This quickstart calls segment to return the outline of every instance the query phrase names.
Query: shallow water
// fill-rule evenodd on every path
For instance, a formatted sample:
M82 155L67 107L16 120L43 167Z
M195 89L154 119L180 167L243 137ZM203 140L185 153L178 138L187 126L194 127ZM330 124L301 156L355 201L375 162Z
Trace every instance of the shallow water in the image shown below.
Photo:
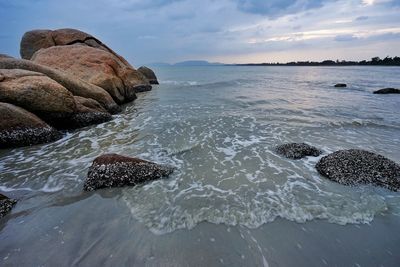
M400 95L374 95L371 91L386 87L400 87L400 67L216 67L160 68L156 70L161 83L150 92L142 93L134 103L127 105L122 113L115 116L113 121L67 134L63 139L48 145L0 151L0 190L21 199L11 215L0 221L0 262L12 265L113 265L187 266L219 265L234 266L309 266L330 265L395 266L400 260L400 194L372 186L346 187L320 177L314 167L319 158L309 158L295 161L282 158L273 151L275 145L290 142L306 142L322 149L325 155L338 149L359 148L375 151L400 163ZM82 193L83 182L92 160L105 151L138 157L178 167L171 177L141 186ZM333 88L338 81L347 83L349 88Z

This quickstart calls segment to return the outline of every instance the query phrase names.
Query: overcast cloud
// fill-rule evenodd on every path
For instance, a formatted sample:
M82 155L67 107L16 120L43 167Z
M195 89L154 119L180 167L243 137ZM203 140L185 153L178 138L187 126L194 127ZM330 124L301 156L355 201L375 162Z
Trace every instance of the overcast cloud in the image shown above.
M104 42L137 66L148 62L174 62L192 59L202 59L229 63L238 62L285 62L295 60L343 59L354 60L368 59L374 56L400 56L400 0L352 0L346 1L336 0L254 0L205 0L199 1L177 0L92 0L70 1L44 0L26 0L12 1L0 0L0 13L2 24L2 31L0 35L0 52L19 57L19 41L24 32L33 29L77 28L92 34Z

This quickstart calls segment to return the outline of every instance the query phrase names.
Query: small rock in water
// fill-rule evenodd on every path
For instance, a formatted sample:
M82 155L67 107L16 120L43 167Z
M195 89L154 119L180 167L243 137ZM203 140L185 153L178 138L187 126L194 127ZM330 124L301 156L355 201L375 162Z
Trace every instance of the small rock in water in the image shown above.
M147 67L143 66L142 66L137 70L141 73L149 80L150 84L159 84L159 83L155 74L154 71Z
M10 212L13 207L16 203L17 201L9 198L1 194L0 195L0 218L4 217L8 212Z
M316 157L320 155L321 151L315 147L309 145L305 143L290 143L288 144L284 144L276 147L276 152L279 154L291 159L300 159L307 156L312 156Z
M344 185L373 184L395 191L400 190L400 165L391 160L384 157L384 156L367 151L355 149L351 149L349 150L341 150L324 157L316 164L316 168L319 173L329 179Z
M381 89L373 92L375 94L400 94L400 89L392 88L383 88L385 89Z
M123 156L115 154L106 154L96 158L93 162L92 166L89 169L88 176L84 184L84 191L91 191L102 188L119 187L130 185L134 185L161 178L167 176L173 172L173 168L140 159Z
M336 83L334 87L347 87L347 84L342 83L338 83L337 85Z

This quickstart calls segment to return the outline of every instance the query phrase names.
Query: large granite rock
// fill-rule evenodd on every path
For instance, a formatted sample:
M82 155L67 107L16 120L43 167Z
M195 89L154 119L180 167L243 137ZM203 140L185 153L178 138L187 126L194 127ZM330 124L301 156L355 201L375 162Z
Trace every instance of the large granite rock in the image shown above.
M147 67L143 66L141 66L138 70L139 72L143 74L150 83L151 84L159 84L159 83L155 74L154 71Z
M57 82L40 73L17 69L0 69L0 101L10 103L23 108L35 114L48 123L53 126L60 129L74 129L111 120L111 115L103 109L91 109L80 103L82 98L75 98L70 92ZM99 105L97 101L91 100ZM89 99L84 102L88 103Z
M0 195L0 219L6 215L8 213L9 213L16 203L17 201L9 198L1 194Z
M320 174L335 182L346 185L371 184L376 185L395 191L400 190L400 165L391 160L384 157L384 156L367 151L355 149L348 150L341 150L324 157L317 163L316 168Z
M71 124L69 128L79 128L95 124L98 124L112 120L111 114L104 109L98 102L92 99L80 97L78 96L74 96L75 101L77 105L78 112L74 114L70 120Z
M39 50L33 55L31 60L36 63L50 67L65 72L74 77L77 77L91 84L97 85L108 92L119 105L134 100L136 97L135 93L144 88L151 89L151 86L147 80L143 78L141 74L130 66L127 65L114 55L106 51L96 48L76 44L74 45L56 46Z
M305 143L287 143L289 144L285 144L277 146L275 150L279 154L291 159L299 159L303 158L307 156L312 156L316 157L320 155L321 151L315 147L309 145Z
M85 45L91 47L97 48L111 53L120 59L126 66L131 66L126 60L111 49L99 40L93 36L89 34L75 29L65 28L66 29L50 30L34 30L26 32L23 36L20 45L20 54L23 59L31 59L34 53L39 50L44 48L48 48L54 46L60 46L77 44Z
M41 65L33 62L29 60L22 60L13 58L5 57L0 57L0 69L15 69L26 70L44 74L51 79L55 81L61 85L66 89L76 96L81 96L87 98L91 98L95 100L101 104L106 110L112 114L119 112L121 109L115 102L110 95L110 94L100 87L97 86L84 81L76 77L70 76L65 73L58 70Z
M392 88L383 88L385 89L380 89L376 91L372 92L375 94L400 94L400 89Z
M35 115L19 107L17 107L11 104L0 102L0 148L6 148L33 145L51 142L61 138L62 134L44 122Z
M172 173L173 169L172 168L147 161L141 159L128 157L115 154L106 154L96 158L89 169L87 178L84 184L84 191L91 191L102 188L116 187L120 187L128 185L134 185L161 178L167 176Z
M40 73L18 69L0 69L0 96L0 101L10 103L21 107L40 116L41 113L44 116L59 118L69 116L77 110L76 104L72 93L70 92L57 82Z

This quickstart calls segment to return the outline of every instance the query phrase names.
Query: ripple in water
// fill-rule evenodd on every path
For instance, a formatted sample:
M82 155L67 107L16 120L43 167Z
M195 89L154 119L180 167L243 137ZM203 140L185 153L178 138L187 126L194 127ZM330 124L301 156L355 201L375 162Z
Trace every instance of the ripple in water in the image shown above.
M150 92L140 94L135 103L126 106L124 112L115 116L113 121L67 134L63 139L51 144L0 152L1 191L23 190L53 192L57 194L81 194L82 186L92 160L100 154L109 152L140 157L157 162L176 166L177 170L171 177L141 186L123 189L122 199L135 217L155 233L167 233L178 229L195 227L200 222L243 226L254 228L274 220L278 217L301 223L310 220L321 219L340 224L355 223L370 223L376 215L389 213L399 215L400 194L370 186L348 187L337 184L320 177L313 166L319 158L310 158L296 161L283 158L273 153L273 146L289 142L307 142L324 150L325 154L344 148L360 148L379 152L399 162L400 122L395 110L398 105L396 97L384 98L370 94L373 89L340 91L332 89L332 71L341 71L322 68L317 76L318 69L304 68L285 68L284 80L281 73L274 73L278 68L270 68L271 73L263 72L263 68L254 68L249 73L236 68L219 67L206 73L207 78L197 81L198 73L185 73L185 79L181 80L172 73L164 79L165 83ZM306 74L311 69L318 79ZM358 81L355 77L350 83L356 85ZM387 72L388 78L393 77L392 72ZM298 82L305 77L312 77L305 81Z

